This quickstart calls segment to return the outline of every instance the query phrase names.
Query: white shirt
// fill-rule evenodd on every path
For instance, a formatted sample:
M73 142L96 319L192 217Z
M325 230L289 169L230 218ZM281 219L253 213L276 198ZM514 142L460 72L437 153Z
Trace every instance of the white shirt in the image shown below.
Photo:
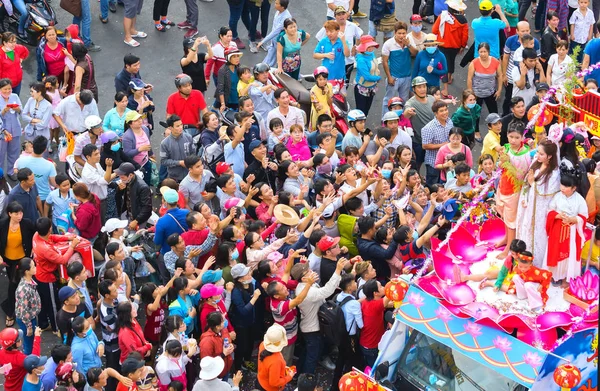
M326 0L327 7L327 16L330 17L334 18L335 17L334 12L335 11L330 8L329 9L329 4L334 4L337 6L342 6L349 12L353 11L349 8L350 4L350 0Z
M560 82L564 82L566 78L566 73L569 66L572 62L572 58L567 55L563 61L559 63L558 54L554 53L556 54L551 55L548 62L548 67L552 67L551 81L550 85L555 85Z
M324 287L312 284L305 299L299 306L301 313L300 330L304 333L320 331L318 316L319 307L324 303L326 299L334 293L339 284L341 277L339 273L334 273L330 279ZM300 282L295 290L300 293L304 289L305 283Z
M529 69L526 76L529 83L529 89L526 84L524 89L519 88L516 83L521 77L520 70L520 66L515 66L512 71L512 77L515 82L513 88L512 97L516 97L519 96L523 98L526 106L530 103L532 99L535 94L535 85L534 81L535 73L535 68Z
M595 21L592 11L588 8L584 16L578 7L573 13L569 20L569 24L574 26L574 31L573 33L575 42L583 45L587 43L590 29L590 27L594 25Z
M346 42L351 52L352 47L359 41L364 32L360 27L349 21L346 21L344 32ZM326 32L324 26L318 32L316 36L317 42L326 37ZM351 55L345 58L345 65L354 64L355 62L355 57Z
M81 175L81 182L87 185L88 189L92 194L96 194L100 200L104 200L107 196L108 182L104 179L105 171L98 162L95 167L90 164L86 162L82 170Z
M279 118L283 123L283 127L284 133L289 134L291 126L296 124L302 126L304 129L305 122L305 118L302 110L298 108L293 106L289 106L289 110L287 115L283 115L279 109L279 106L268 112L266 124L268 126L271 120L275 118ZM269 130L269 134L271 133Z
M411 150L412 152L412 140L409 134L401 129L399 127L398 132L398 133L394 139L395 140L391 140L390 145L392 147L395 149L402 145L408 146Z
M92 99L92 102L81 109L76 99L77 94L73 94L63 99L54 110L53 114L60 117L68 130L79 133L84 131L87 129L84 122L89 115L95 115L99 116L96 100Z

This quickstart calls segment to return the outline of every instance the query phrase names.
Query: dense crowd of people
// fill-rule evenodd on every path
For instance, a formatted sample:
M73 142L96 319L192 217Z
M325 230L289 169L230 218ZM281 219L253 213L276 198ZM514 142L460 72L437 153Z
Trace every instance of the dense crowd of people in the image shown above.
M530 109L546 99L549 89L572 78L574 57L583 69L600 62L597 1L562 2L539 0L534 8L534 32L525 18L532 2L482 0L478 5L480 17L467 21L463 0L416 2L409 21L397 21L395 0L371 0L367 14L360 11L358 0L326 0L326 22L318 33L300 29L286 0L228 0L230 25L220 28L216 44L198 35L198 7L195 0L186 0L187 20L175 26L186 31L175 88L166 103L152 100L153 86L140 77L142 59L130 52L114 79L114 106L101 117L95 67L90 53L101 49L91 41L89 1L81 1L82 13L60 38L55 27L48 27L36 50L37 76L23 105L21 61L31 55L12 32L3 33L0 54L0 165L0 236L0 261L9 277L3 304L7 326L0 332L0 364L6 390L134 390L189 391L250 389L316 391L318 365L333 373L330 390L337 391L339 378L352 367L374 366L383 333L393 324L392 305L383 288L390 279L430 272L431 238L444 239L461 206L476 198L504 221L507 239L498 247L500 266L481 275L466 275L457 267L453 283L474 281L529 301L532 311L543 313L549 284L564 287L582 271L582 258L598 271L600 232L585 243L585 223L595 224L600 201L600 137L583 123L527 127ZM302 66L301 47L308 45L320 64L315 70L309 108L304 107L276 82L280 73L299 80ZM124 0L124 43L136 48L147 34L135 28L142 1ZM266 51L265 61L249 66L242 64L244 44L236 27L240 18L248 30L250 52ZM448 94L459 55L468 70L466 88L458 98ZM169 0L155 0L153 18L156 30L164 32L176 24L167 18ZM340 119L333 107L334 96L352 91L354 98L347 116ZM597 93L600 68L576 81L582 91ZM62 343L42 352L42 333L54 333ZM114 2L101 0L101 22L117 10ZM165 133L156 129L155 111L166 108ZM376 95L384 96L381 110L370 110ZM483 144L480 158L473 155L475 143ZM332 329L336 313L345 327ZM357 22L368 17L368 35ZM566 98L560 94L549 97L554 104ZM269 31L270 4L276 9ZM366 126L368 120L379 124L373 131ZM431 33L425 33L424 21L431 23ZM206 94L213 83L214 101ZM161 140L158 152L150 141Z

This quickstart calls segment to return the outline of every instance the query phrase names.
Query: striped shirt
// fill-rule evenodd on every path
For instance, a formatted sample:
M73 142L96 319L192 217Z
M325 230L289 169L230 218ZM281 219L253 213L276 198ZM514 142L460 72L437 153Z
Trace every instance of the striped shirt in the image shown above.
M115 331L117 318L116 313L116 300L113 306L109 306L102 300L99 313L102 335L102 340L104 341L107 351L114 352L119 350L118 339L118 335Z
M283 301L271 298L270 308L275 322L285 328L288 341L290 345L294 344L296 340L298 328L297 315L297 308L290 308L290 299Z
M522 61L522 55L523 47L519 39L518 35L513 35L507 39L504 48L503 53L509 55L509 57L506 72L508 83L513 84L512 70L516 64ZM541 46L538 40L534 37L534 48L536 51L538 57L541 56Z

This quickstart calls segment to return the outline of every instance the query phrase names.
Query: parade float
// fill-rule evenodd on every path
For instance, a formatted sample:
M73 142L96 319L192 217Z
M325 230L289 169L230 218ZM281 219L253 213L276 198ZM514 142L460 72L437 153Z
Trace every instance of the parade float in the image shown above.
M548 290L548 300L543 311L533 311L524 300L489 287L482 287L480 282L456 280L457 267L460 275L478 274L499 263L497 244L504 240L504 224L484 203L484 198L479 196L465 204L444 241L432 239L430 256L421 270L411 277L401 276L386 284L386 297L394 302L395 321L391 329L387 331L379 345L380 352L373 368L355 369L341 379L339 386L342 391L398 390L481 391L594 391L598 389L598 319L599 279L582 260L584 271L580 277L571 280L567 289L552 285ZM553 86L530 115L527 129L532 136L553 119L566 126L583 121L591 135L600 136L600 95L596 92L582 90L580 84ZM575 80L600 67L600 63L575 74ZM595 227L587 225L586 240L591 237ZM480 194L486 194L488 189L484 188Z

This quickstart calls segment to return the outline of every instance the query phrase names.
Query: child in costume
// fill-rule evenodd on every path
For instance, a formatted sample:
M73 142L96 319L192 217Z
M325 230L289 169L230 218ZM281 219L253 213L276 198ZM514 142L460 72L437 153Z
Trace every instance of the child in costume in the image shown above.
M507 243L510 243L516 237L516 223L519 195L532 160L530 153L530 149L524 142L523 136L524 124L520 123L510 123L507 132L509 143L504 148L499 157L499 164L502 169L502 173L500 179L496 195L496 209L501 216L505 224ZM503 260L508 255L509 249L508 247L496 257Z
M552 272L533 266L533 257L532 253L528 251L524 251L520 256L517 266L514 270L515 274L513 278L507 293L512 294L516 294L518 299L527 299L530 307L533 311L541 311L546 303L548 299L547 291L549 287L552 276Z
M561 168L561 191L554 196L549 206L549 211L546 223L546 230L548 234L548 244L543 266L552 272L554 281L561 282L563 287L567 287L569 281L573 278L581 275L581 252L584 241L583 229L588 215L586 200L577 192L577 176L585 175L572 168L568 168L562 163Z

